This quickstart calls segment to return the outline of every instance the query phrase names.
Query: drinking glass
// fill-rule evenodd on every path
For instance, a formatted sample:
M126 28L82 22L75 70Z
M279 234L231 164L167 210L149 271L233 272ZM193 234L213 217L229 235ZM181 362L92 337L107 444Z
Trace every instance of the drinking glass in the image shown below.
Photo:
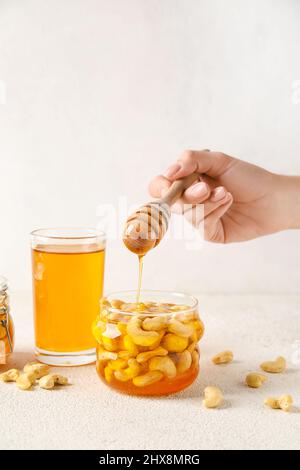
M99 311L99 301L102 295L103 285L105 250L105 234L95 229L73 228L52 228L35 230L31 234L33 289L35 335L35 352L38 360L49 365L81 365L95 362L95 341L91 332L91 323Z

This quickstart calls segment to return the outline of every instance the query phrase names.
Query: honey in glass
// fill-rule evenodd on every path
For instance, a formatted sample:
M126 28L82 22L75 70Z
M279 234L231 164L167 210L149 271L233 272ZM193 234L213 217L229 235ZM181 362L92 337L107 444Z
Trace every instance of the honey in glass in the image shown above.
M32 256L33 278L35 338L37 359L51 365L80 365L95 362L95 342L90 329L91 322L99 312L99 302L102 295L104 270L105 244L104 234L91 229L45 229L32 232Z

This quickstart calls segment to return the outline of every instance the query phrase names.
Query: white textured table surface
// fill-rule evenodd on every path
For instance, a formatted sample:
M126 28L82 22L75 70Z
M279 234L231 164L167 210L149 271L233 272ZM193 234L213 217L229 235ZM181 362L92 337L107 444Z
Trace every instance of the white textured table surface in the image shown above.
M300 449L300 346L295 342L300 340L300 296L228 295L199 296L206 333L201 345L201 373L197 381L189 389L178 394L163 398L138 398L122 395L110 390L97 377L94 366L63 369L74 385L52 391L37 389L30 392L23 392L17 389L14 384L0 384L1 409L0 432L0 449L17 449L210 449ZM9 365L19 367L33 358L32 352L33 346L31 300L29 294L13 295L14 315L16 327L16 350ZM269 375L268 383L256 390L247 388L242 382L248 371L257 370L260 362L280 355L287 357L289 368L284 374ZM214 384L220 386L226 398L225 406L216 410L207 410L202 407L202 393L205 386ZM293 412L287 413L266 408L263 403L264 398L271 395L277 396L286 392L293 394L295 405ZM210 362L211 355L227 348L233 349L235 360L231 365L215 366Z

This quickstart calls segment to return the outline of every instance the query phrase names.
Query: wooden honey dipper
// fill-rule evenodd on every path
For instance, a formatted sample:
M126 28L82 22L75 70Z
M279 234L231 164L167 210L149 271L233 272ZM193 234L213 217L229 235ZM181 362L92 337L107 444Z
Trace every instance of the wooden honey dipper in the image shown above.
M170 206L178 200L184 191L193 183L199 179L199 174L194 173L183 178L174 181L163 197L148 203L141 207L136 211L127 219L123 236L123 241L127 248L134 253L140 256L145 255L148 251L157 246L167 231L171 214Z

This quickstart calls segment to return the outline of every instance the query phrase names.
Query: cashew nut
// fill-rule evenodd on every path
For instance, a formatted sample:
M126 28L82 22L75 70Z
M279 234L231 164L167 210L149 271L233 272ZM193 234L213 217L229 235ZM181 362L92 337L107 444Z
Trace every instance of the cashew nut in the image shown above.
M119 330L122 335L126 335L127 333L127 324L123 322L118 322L117 325L118 330Z
M168 326L168 331L182 337L188 338L189 337L193 334L195 330L193 326L190 324L184 324L177 320L173 319Z
M107 307L111 307L111 303L104 297L100 299L100 307L103 308Z
M24 372L31 372L35 373L36 379L39 379L45 375L46 375L49 373L50 367L46 364L44 364L36 362L28 362L24 367Z
M19 375L19 376L16 380L16 384L20 390L27 390L31 388L31 386L35 383L36 377L36 376L34 372L26 372Z
M183 323L189 323L196 320L197 318L197 314L194 312L188 312L186 313L180 313L176 314L176 319L182 322ZM175 310L173 311L177 311L179 310ZM172 306L171 309L172 311Z
M100 350L98 353L98 359L99 361L116 360L118 358L118 354L114 352L104 351L106 350Z
M223 401L223 396L221 390L218 388L213 386L209 386L205 388L204 392L204 396L203 405L207 408L215 408L219 406L220 406Z
M177 371L180 375L181 374L185 372L191 367L192 361L192 357L191 353L187 350L186 350L181 353L178 353Z
M117 380L125 382L132 379L137 376L140 372L140 366L136 360L134 359L129 359L128 362L128 366L126 369L118 370L114 372L114 375Z
M291 407L293 403L293 399L292 399L291 395L284 395L277 399L272 397L265 399L264 403L268 406L274 409L280 409L287 412L290 411Z
M232 362L233 358L233 354L230 350L226 350L226 351L221 352L216 355L212 358L212 362L217 365L222 364L224 364Z
M268 361L264 362L260 365L261 369L265 371L265 372L274 373L279 373L283 372L286 368L286 361L284 357L280 356L274 361Z
M187 348L188 344L188 339L181 336L178 336L174 334L170 333L169 333L164 336L162 344L162 347L166 349L170 352L181 352L185 350Z
M165 316L157 316L155 317L149 317L144 320L142 326L144 330L151 331L159 331L165 328L167 324L167 320Z
M124 369L127 365L127 361L123 359L119 358L118 359L114 359L116 360L109 361L108 365L111 369L115 371L118 370Z
M136 356L136 360L140 363L143 363L147 361L153 357L158 356L166 356L168 353L169 352L165 349L161 347L154 349L153 350L140 353Z
M164 376L165 375L161 372L156 370L155 371L151 371L146 373L146 374L138 376L134 378L133 379L133 384L138 387L143 387L148 386L152 384L161 380Z
M267 382L267 377L261 374L257 373L250 373L248 374L247 375L245 381L248 386L252 388L259 388L266 380Z
M39 386L44 389L50 389L54 388L55 384L62 385L67 385L68 383L68 378L64 376L57 374L50 374L43 376L39 381Z
M114 352L118 350L118 339L112 338L107 337L102 335L101 340L102 344L106 350L111 351L109 352Z
M112 299L110 303L112 308L120 310L121 309L124 302L118 299L114 299L113 301Z
M68 378L59 374L50 374L53 376L55 384L62 385L67 385L68 383Z
M188 351L192 354L192 353L195 349L197 345L197 342L195 341L193 341L187 348Z
M149 371L153 371L157 370L163 372L165 376L169 378L173 378L175 377L177 372L175 364L169 356L164 356L166 357L153 357L149 362Z
M204 333L205 329L203 322L198 318L199 319L193 322L194 326L196 329L197 337L198 341L202 338Z
M122 339L123 345L125 349L129 351L135 356L137 355L139 351L138 348L133 340L129 335L125 335Z
M133 317L128 323L127 327L127 331L130 336L135 344L142 346L151 346L155 343L159 336L157 332L155 331L146 331L141 328L142 323L141 319L137 317Z
M0 375L0 380L2 380L4 382L15 382L19 376L20 374L19 370L17 369L11 369L1 374Z
M156 340L152 345L148 347L149 350L153 350L159 347L162 339L163 338L165 334L165 330L162 330L157 332L158 334L158 336ZM142 351L141 346L139 349Z
M114 373L114 371L108 366L107 365L104 369L104 375L107 382L110 383L113 377Z
M191 353L192 357L192 367L198 367L199 361L199 354L197 350L196 349Z
M127 360L136 356L130 351L125 350L121 350L117 353L119 358L122 359Z

